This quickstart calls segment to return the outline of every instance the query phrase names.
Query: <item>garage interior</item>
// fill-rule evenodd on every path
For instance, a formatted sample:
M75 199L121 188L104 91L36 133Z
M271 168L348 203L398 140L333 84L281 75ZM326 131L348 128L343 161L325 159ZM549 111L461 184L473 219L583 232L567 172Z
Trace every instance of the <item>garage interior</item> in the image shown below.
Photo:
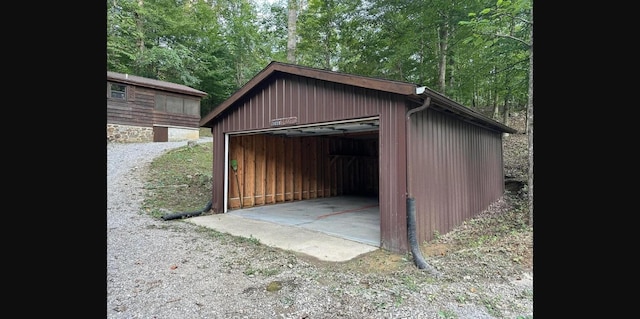
M229 135L226 148L228 152L227 161L227 212L247 218L257 219L285 225L301 227L376 246L380 246L380 216L378 199L379 191L379 122L377 118L364 119L311 125L282 127L266 130Z

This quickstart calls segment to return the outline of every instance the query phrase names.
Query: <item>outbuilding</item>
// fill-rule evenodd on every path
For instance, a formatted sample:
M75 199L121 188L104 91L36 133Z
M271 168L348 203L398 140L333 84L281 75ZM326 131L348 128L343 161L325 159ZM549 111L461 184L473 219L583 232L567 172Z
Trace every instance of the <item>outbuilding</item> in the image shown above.
M107 71L107 142L163 142L172 141L195 140L199 139L200 103L202 98L208 94L185 85L133 75Z
M504 133L517 133L513 129L478 113L426 87L410 83L365 77L277 62L272 62L229 98L200 120L200 126L210 128L213 136L213 164L212 209L215 213L225 213L229 210L317 198L350 195L369 196L378 200L380 219L380 247L395 252L403 253L409 251L408 228L408 206L415 206L415 229L418 243L430 240L437 234L444 234L481 212L504 194L504 183L502 139Z

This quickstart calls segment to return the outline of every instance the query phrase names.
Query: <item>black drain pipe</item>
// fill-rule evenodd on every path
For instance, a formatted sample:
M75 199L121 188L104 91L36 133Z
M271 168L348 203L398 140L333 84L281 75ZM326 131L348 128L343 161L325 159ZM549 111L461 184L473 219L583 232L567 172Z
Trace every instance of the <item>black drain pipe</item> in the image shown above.
M430 106L431 98L427 97L422 106L409 110L406 115L406 139L407 143L406 150L407 184L407 226L408 238L414 262L419 269L425 269L435 275L439 275L436 269L430 266L424 259L421 252L420 247L417 241L416 229L415 200L411 191L412 179L413 175L409 151L411 145L410 138L410 132L411 114L425 110Z
M167 220L180 219L184 218L193 217L200 215L203 213L207 212L211 209L212 205L212 200L209 200L209 201L205 207L201 210L190 212L181 212L169 214L162 216L161 218L166 221Z

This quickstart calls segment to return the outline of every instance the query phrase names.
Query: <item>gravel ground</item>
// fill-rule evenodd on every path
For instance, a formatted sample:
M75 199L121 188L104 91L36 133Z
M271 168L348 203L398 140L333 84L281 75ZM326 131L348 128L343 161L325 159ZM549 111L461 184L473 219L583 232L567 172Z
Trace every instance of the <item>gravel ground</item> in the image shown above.
M533 280L531 272L490 272L504 275L482 276L477 269L502 266L488 259L478 263L467 274L463 267L436 280L413 266L387 272L364 272L344 265L322 262L243 239L216 233L182 221L162 221L143 213L140 207L143 199L145 171L153 158L172 148L184 146L187 142L167 142L163 143L107 144L107 318L411 318L533 318ZM450 265L434 256L433 265L446 274ZM451 253L452 260L470 260L464 253Z

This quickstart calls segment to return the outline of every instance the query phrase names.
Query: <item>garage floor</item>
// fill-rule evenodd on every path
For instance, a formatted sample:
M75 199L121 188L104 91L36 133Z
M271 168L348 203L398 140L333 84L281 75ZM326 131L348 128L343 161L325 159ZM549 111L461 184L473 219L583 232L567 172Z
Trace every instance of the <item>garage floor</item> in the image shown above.
M299 227L378 247L380 246L380 216L378 199L373 197L347 196L334 197L313 199L247 208L228 211L227 214L235 215L240 217L259 220L287 226Z

